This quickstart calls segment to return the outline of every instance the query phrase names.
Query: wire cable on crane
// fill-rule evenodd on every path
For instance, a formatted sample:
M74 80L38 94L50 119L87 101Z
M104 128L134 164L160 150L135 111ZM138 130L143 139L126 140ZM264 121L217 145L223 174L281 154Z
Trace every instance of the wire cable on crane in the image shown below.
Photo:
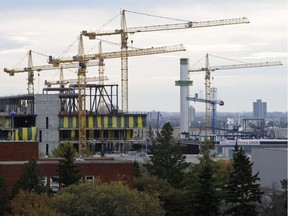
M142 15L154 17L163 19L167 19L175 21L188 22L190 22L190 20L186 20L173 18L169 17L156 15L148 14L140 12L131 11L127 10L123 10L126 12L137 14Z
M14 68L18 68L24 61L27 57L28 59L28 54L29 53L25 54L26 55L22 57L19 62L15 64Z
M203 60L206 56L203 56L202 58L197 61L193 64L191 65L194 66L196 65Z
M118 14L112 18L105 23L97 30L95 31L99 33L100 31L104 29L107 25L113 21L119 16L121 15L119 14ZM108 41L104 41L106 40L96 38L96 40L103 41L101 42L106 42L113 45L117 44L117 46L121 46L119 45L121 44ZM97 47L99 46L97 45L94 46L87 52L88 54Z
M96 32L99 32L104 29L107 25L113 21L119 16L121 15L119 14L118 14L112 18L102 25Z
M62 58L63 56L67 54L67 53L71 48L78 40L79 38L78 37L70 44L69 44L67 48L63 51L61 55L60 54L58 58Z
M236 62L243 63L247 63L247 62L236 60L227 58L214 55L210 54L207 55L211 56L222 59Z
M117 42L114 42L102 39L96 38L96 40L103 42L107 44L113 45L116 46L121 46L121 44ZM98 48L98 45L96 45L92 47L87 53L88 54L94 50L94 49ZM132 46L128 46L128 48L135 49L135 50L138 49L143 49L138 47Z
M36 54L41 55L47 57L50 55L43 54L39 52L31 50L31 52L35 53Z
M236 60L235 59L231 59L227 58L214 55L212 54L208 54L207 52L208 56L211 56L217 58L226 60L231 61L242 63L247 63L247 62ZM204 56L197 61L193 64L192 63L192 67L196 66L198 64L202 61L203 61L204 58L206 58L206 55Z
M107 44L118 46L120 46L120 43L110 41L102 39L96 38L96 40L103 42ZM97 48L98 48L98 44L94 46L86 53L88 54L93 50Z

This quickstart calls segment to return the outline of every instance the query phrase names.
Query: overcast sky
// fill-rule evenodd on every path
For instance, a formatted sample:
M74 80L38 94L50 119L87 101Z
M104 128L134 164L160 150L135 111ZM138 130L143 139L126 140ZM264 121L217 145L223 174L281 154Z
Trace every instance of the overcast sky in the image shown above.
M204 67L204 55L208 53L222 58L210 57L210 66L234 64L238 62L225 60L225 58L248 63L272 61L282 61L283 66L259 68L216 71L212 73L213 79L212 86L218 89L218 98L225 102L224 106L217 109L221 112L251 112L253 108L252 104L258 99L267 102L268 112L276 111L287 112L287 0L281 0L229 0L175 0L153 0L138 1L128 0L116 1L108 0L104 1L92 0L51 0L47 1L31 0L0 0L0 68L2 75L0 81L1 90L0 95L22 94L27 92L27 73L16 74L13 78L3 72L4 68L27 67L27 50L33 50L33 65L47 64L47 56L71 56L77 54L77 37L82 30L111 30L120 28L120 9L185 20L200 21L246 17L250 20L250 24L232 25L215 27L144 33L129 35L129 45L139 48L144 48L168 45L183 44L188 51L182 52L129 58L129 111L165 111L180 112L180 89L175 85L175 81L180 79L180 58L189 58L189 68L199 68ZM180 23L176 21L131 13L126 12L127 27L162 24ZM121 76L120 59L107 60L105 62L105 74L108 78L107 83L120 83ZM59 80L59 70L54 71L45 71L35 75L35 92L41 93L45 80ZM204 96L204 72L190 75L193 85L190 89L191 96L197 93ZM100 38L115 43L103 43L103 51L120 51L120 35ZM90 40L84 38L85 53L97 53L99 40ZM64 72L65 78L76 78L76 69L71 69ZM97 68L89 68L87 76L98 76ZM204 111L204 104L190 102L199 111Z

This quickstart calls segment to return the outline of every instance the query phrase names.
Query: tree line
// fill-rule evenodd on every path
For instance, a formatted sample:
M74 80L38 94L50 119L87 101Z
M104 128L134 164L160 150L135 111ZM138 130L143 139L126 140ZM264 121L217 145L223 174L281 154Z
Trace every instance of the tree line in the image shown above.
M258 174L252 175L252 163L240 146L235 146L232 160L216 160L210 153L208 140L203 147L203 153L198 164L191 164L186 161L179 144L173 137L173 128L169 122L165 124L157 137L150 137L153 143L152 152L150 159L142 163L134 161L134 186L130 187L123 182L119 181L104 183L97 179L91 182L82 182L81 172L74 164L76 152L71 144L67 143L59 146L54 153L61 158L58 165L58 177L54 179L61 187L57 193L47 189L43 182L43 177L36 160L32 159L26 164L19 179L14 187L11 197L6 196L5 181L0 177L0 215L41 215L45 216L64 215L78 216L82 215L111 216L133 215L138 216L146 215L153 216L216 216L225 215L246 216L261 215L265 216L274 215L280 216L287 214L287 180L281 180L282 187L286 190L282 193L277 193L275 189L268 192L260 190Z

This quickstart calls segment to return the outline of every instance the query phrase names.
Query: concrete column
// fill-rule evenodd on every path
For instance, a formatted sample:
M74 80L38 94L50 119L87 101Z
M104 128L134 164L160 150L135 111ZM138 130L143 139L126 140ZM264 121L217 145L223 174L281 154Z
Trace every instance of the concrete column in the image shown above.
M180 61L180 80L175 82L176 87L177 86L180 86L180 138L184 138L182 139L188 138L184 135L187 134L188 134L188 115L189 101L185 99L188 95L189 97L189 86L193 85L192 84L192 80L191 82L188 78L188 71L189 67L188 60L187 58L181 58Z

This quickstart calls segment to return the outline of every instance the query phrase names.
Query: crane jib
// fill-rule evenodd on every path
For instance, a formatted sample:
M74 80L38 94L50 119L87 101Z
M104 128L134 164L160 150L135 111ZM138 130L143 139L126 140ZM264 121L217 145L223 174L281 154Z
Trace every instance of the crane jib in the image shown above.
M130 27L126 29L124 33L131 33L145 32L156 31L169 30L173 30L191 28L209 27L216 26L226 25L241 24L250 23L250 21L245 17L241 18L225 19L218 20L206 21L192 22L194 21L183 23L172 24L156 25L149 26L135 27ZM81 31L84 36L88 36L91 39L95 39L96 36L103 36L107 35L120 34L124 32L123 30L116 29L116 30L101 31L93 32L88 32L85 30Z

